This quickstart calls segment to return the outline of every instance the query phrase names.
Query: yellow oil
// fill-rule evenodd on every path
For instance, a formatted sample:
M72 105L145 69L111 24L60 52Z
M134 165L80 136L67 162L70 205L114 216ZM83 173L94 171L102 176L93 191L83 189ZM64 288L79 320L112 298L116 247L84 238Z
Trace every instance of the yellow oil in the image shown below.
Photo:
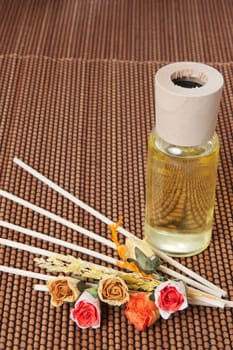
M211 239L215 194L215 190L219 145L218 138L216 133L209 142L204 145L193 147L178 147L167 143L160 138L154 132L149 136L148 153L147 180L146 201L145 238L150 244L172 256L188 256L196 254L205 249L209 244Z

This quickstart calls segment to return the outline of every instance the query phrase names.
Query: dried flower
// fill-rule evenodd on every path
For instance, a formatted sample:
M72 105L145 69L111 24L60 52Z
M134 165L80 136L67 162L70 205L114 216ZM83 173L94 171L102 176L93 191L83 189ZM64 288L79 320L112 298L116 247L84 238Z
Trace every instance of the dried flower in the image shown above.
M98 287L98 294L101 300L102 301L111 305L115 306L119 306L125 303L129 300L128 288L126 284L121 278L114 275L110 276L106 276L101 280L100 281Z
M51 280L47 282L47 286L49 290L49 292L51 296L51 304L56 307L60 306L65 302L73 302L77 300L80 295L80 291L77 287L78 280L68 277L64 277L62 276Z
M83 329L91 327L94 328L100 328L101 316L100 302L98 298L96 298L87 291L84 291L78 300L75 305L75 307L71 312L71 318L79 327Z
M150 246L146 241L134 238L135 237L127 237L125 245L126 249L126 256L127 258L136 259L135 249L137 248L139 249L149 258L153 257L154 255L153 251Z
M160 314L158 309L153 301L149 299L149 294L147 293L136 293L130 295L130 299L127 303L125 312L126 316L130 323L134 324L134 325L136 329L141 331L155 323L159 318Z
M169 280L169 281L165 282L161 284L156 288L154 293L155 297L155 303L159 309L161 315L164 319L168 319L171 314L179 310L183 310L184 309L188 306L186 294L186 289L184 283L181 281L178 282Z
M108 275L117 276L121 278L128 286L129 290L152 291L160 284L159 280L155 278L142 277L139 273L128 273L121 271L113 270L115 269L105 267L101 265L98 266L89 262L78 259L71 256L60 255L51 257L47 259L37 258L34 260L38 263L39 267L44 268L48 271L53 272L65 273L70 273L77 278L84 279L90 279L99 280Z

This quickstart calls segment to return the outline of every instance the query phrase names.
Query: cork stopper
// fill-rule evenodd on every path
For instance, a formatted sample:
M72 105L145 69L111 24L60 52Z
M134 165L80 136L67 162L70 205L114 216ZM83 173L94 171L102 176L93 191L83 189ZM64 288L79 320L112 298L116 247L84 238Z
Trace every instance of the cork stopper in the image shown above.
M156 115L156 131L158 135L168 143L179 146L195 146L204 144L213 136L215 131L221 96L224 82L223 77L219 71L207 65L193 62L179 62L164 66L157 73L155 79Z

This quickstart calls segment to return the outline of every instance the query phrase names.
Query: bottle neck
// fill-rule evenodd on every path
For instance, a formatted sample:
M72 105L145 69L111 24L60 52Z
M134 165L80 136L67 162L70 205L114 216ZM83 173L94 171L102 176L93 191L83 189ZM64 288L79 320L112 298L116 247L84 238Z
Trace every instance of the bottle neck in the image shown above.
M195 146L182 146L171 144L162 139L162 138L156 133L154 129L152 133L153 142L156 148L157 148L162 152L170 156L180 158L193 158L207 155L213 151L215 149L219 147L219 143L217 134L215 132L212 138L207 142L204 144L199 145Z

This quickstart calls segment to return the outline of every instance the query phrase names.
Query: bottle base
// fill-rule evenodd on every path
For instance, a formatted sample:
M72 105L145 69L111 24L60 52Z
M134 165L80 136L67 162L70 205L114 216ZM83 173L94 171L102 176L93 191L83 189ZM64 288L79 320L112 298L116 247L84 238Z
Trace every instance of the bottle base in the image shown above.
M145 229L145 239L151 246L156 248L162 251L168 255L174 257L186 257L196 255L203 251L209 246L212 234L212 228L205 231L199 233L195 232L191 233L168 232L160 229L151 227L150 225L146 224Z

